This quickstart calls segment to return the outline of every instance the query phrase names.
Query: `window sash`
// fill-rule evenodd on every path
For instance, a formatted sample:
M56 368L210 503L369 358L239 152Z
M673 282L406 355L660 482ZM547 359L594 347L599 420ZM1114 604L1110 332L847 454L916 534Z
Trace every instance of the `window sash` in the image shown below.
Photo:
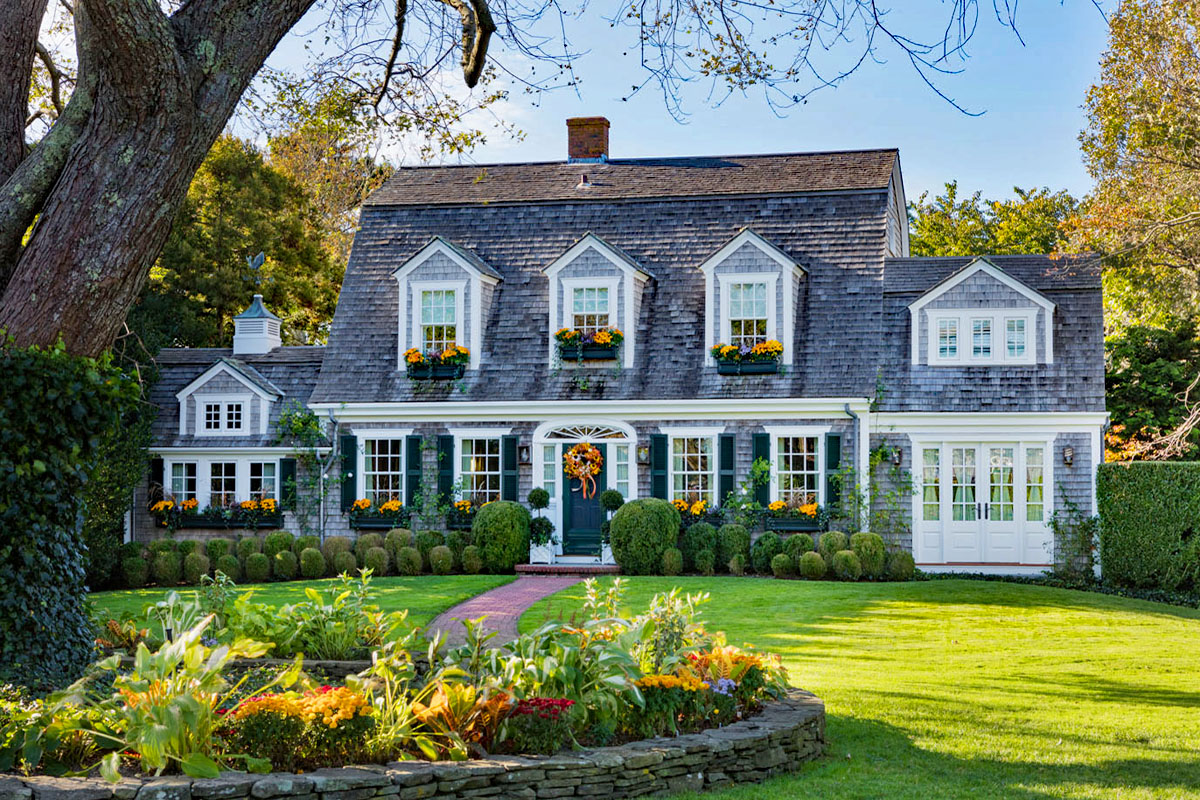
M457 343L457 298L455 289L427 289L421 291L420 325L424 349L428 352L442 352Z
M210 463L210 489L209 504L213 507L230 507L236 502L237 484L237 462L230 462L219 461Z
M251 462L249 466L249 499L259 501L266 499L278 499L277 482L277 463L273 462Z
M404 475L403 462L403 455L405 440L401 438L369 438L363 440L363 496L377 506L390 500L403 500Z
M940 319L938 323L938 359L956 359L958 355L958 323L956 319Z
M924 521L940 521L940 451L936 448L925 448L922 452L922 514Z
M587 286L572 288L572 327L585 333L593 333L598 330L610 327L611 303L609 286Z
M819 436L781 436L776 438L776 499L784 501L790 507L819 502L821 470L820 463Z
M501 499L501 450L499 438L465 438L460 441L460 479L462 487L462 497L476 506Z
M671 438L672 457L671 462L671 499L682 500L690 504L703 500L710 506L714 506L715 478L714 437L709 436L697 437L682 436Z
M992 355L992 318L972 318L972 358L979 359L990 359Z
M1026 521L1035 522L1042 522L1045 518L1045 499L1044 490L1045 478L1044 447L1029 447L1025 449L1026 495Z
M1022 318L1008 318L1006 322L1006 345L1008 358L1021 359L1025 358L1027 345L1026 334L1026 320Z
M729 344L740 347L751 347L767 340L769 315L768 310L768 291L766 282L740 282L729 284Z
M177 502L196 499L198 484L197 462L176 462L171 464L170 489L171 498Z

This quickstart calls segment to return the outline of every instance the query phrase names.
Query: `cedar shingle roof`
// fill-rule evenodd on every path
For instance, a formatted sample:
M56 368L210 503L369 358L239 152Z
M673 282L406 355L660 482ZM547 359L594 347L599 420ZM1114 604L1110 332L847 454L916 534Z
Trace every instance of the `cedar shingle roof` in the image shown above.
M987 255L986 259L1000 269L1037 290L1099 289L1101 285L1101 265L1098 257L1089 255L1052 257L1041 255L1011 255L999 256ZM885 293L899 293L924 292L976 260L976 256L964 257L917 257L885 259L883 289Z
M695 196L787 194L811 192L886 189L899 154L895 149L873 150L771 155L626 159L611 160L605 163L577 163L555 162L401 168L366 201L366 205L395 206L463 205L549 201L611 200ZM581 176L587 174L587 188L579 188Z

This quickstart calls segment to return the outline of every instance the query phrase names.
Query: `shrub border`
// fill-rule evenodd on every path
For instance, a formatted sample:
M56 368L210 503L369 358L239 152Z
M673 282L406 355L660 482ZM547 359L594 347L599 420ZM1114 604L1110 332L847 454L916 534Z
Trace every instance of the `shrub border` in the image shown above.
M94 778L0 775L0 800L232 800L236 798L318 800L364 800L374 797L414 800L431 797L464 800L472 797L555 798L559 797L628 798L646 794L714 789L738 783L758 782L775 775L796 770L802 764L820 757L826 748L824 702L810 693L793 688L784 699L767 703L759 715L724 727L671 738L650 739L619 746L583 750L551 756L501 756L463 762L392 762L388 764L320 770L305 774L277 773L262 775L228 772L215 779L194 779L178 776L145 779L126 778L116 785Z

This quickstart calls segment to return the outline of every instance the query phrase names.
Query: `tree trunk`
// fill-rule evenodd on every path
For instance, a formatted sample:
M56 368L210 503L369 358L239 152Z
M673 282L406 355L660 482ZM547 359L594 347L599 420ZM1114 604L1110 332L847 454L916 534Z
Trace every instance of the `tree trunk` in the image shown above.
M40 23L46 10L47 0L3 0L0 4L0 98L0 184L4 183L25 157L25 132L32 68Z

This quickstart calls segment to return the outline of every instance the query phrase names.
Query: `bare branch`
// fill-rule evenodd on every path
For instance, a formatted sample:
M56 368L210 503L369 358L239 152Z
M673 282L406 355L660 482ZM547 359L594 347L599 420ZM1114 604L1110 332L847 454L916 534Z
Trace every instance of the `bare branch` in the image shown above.
M61 85L64 75L54 62L51 52L39 41L36 45L36 52L38 57L42 62L50 78L51 84L51 92L50 99L57 115L62 115L63 105L61 94Z
M487 50L491 35L497 30L485 0L439 0L458 12L462 21L462 65L465 83L469 87L474 87L478 82L485 65Z
M390 82L394 72L397 58L402 47L405 21L407 10L407 0L395 0L395 31L392 46L385 66L380 88L375 99L374 105L377 111L380 104L387 95Z

